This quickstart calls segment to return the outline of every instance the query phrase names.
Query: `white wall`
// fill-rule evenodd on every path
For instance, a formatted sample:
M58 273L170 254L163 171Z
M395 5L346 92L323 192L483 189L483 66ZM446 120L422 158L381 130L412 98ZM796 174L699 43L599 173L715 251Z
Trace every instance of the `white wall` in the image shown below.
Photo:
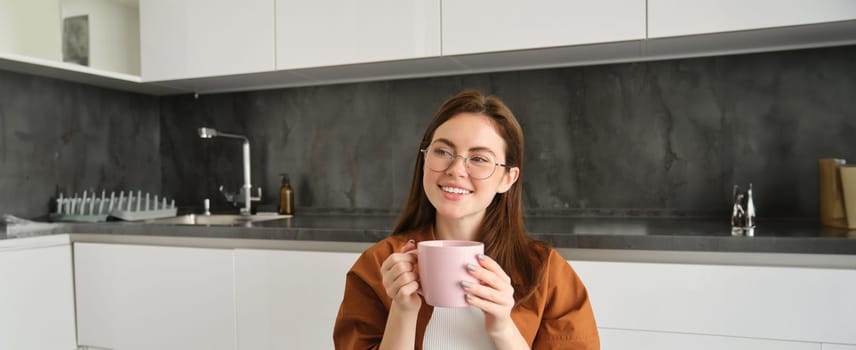
M61 0L61 18L83 15L89 15L90 52L89 57L90 67L102 70L136 75L140 74L139 10L135 2L111 0Z
M61 31L60 8L57 0L0 0L0 53L14 54L57 61L61 61Z

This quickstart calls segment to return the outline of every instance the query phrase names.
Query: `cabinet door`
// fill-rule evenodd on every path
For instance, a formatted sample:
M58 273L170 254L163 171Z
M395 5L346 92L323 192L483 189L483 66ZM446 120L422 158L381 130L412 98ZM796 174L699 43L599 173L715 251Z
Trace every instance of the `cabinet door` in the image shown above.
M733 0L648 0L648 38L655 38L734 31L820 23L856 19L856 0L757 0L749 1Z
M542 0L526 1L504 0L442 0L443 55L451 55L575 45L636 40L645 38L645 0Z
M345 275L359 254L349 253L257 250L236 250L235 255L236 297L238 349L333 349L332 337L333 327L344 290Z
M836 344L822 344L822 350L856 350L856 344L852 345Z
M572 265L587 286L599 326L605 328L739 337L802 342L856 344L856 333L853 329L856 319L856 269L835 269L675 264L572 261Z
M232 254L231 250L125 245L76 243L74 249L78 334L79 344L94 347L127 350L172 349L235 349L235 326Z
M276 0L276 17L277 69L288 69L419 58L440 55L440 0L413 0L409 1L389 0Z
M71 249L69 245L51 247L5 251L0 251L0 349L76 349L73 282L71 262Z
M608 329L600 328L601 348L612 350L636 350L640 349L677 350L691 349L696 350L718 350L722 349L735 350L821 350L821 345L817 343L785 341L739 337L716 336L699 334L685 334L679 333Z
M156 81L270 71L275 70L273 0L184 0L180 1L164 0L140 0L141 74L144 81Z

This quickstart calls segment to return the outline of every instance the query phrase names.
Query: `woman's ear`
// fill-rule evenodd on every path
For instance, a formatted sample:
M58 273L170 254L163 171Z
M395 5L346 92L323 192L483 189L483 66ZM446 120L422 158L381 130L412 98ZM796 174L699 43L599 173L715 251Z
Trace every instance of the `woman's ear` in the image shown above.
M496 193L504 193L508 191L511 187L517 180L519 177L520 168L516 167L512 167L507 169L507 170L503 176Z

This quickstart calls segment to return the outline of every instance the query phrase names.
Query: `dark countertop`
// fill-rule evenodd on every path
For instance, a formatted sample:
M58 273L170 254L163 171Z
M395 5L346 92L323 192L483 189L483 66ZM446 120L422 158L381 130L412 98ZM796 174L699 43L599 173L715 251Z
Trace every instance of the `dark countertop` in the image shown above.
M759 221L754 237L732 237L728 220L685 218L582 218L560 217L527 217L526 222L527 228L533 237L549 242L557 248L675 251L823 254L856 255L856 230L822 228L816 221L802 220L777 220ZM271 221L263 221L237 226L212 226L168 225L125 222L87 223L62 223L46 225L30 230L8 226L6 240L56 234L95 234L157 236L192 238L216 238L373 243L387 236L395 222L396 217L385 215L316 215L312 214Z

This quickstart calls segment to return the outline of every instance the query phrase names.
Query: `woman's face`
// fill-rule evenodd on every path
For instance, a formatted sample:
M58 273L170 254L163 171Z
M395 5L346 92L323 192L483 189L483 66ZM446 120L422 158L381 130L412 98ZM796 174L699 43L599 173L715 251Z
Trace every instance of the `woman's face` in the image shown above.
M467 220L480 221L484 216L486 209L497 193L502 193L508 190L518 178L519 168L515 167L508 169L498 166L491 176L485 179L474 179L469 175L463 159L472 157L477 154L490 155L496 163L504 164L506 160L504 140L497 132L493 121L485 115L470 113L460 113L439 126L434 133L430 149L439 146L458 156L445 171L436 171L429 168L427 158L423 170L423 186L427 197L435 208L438 219L449 220Z

